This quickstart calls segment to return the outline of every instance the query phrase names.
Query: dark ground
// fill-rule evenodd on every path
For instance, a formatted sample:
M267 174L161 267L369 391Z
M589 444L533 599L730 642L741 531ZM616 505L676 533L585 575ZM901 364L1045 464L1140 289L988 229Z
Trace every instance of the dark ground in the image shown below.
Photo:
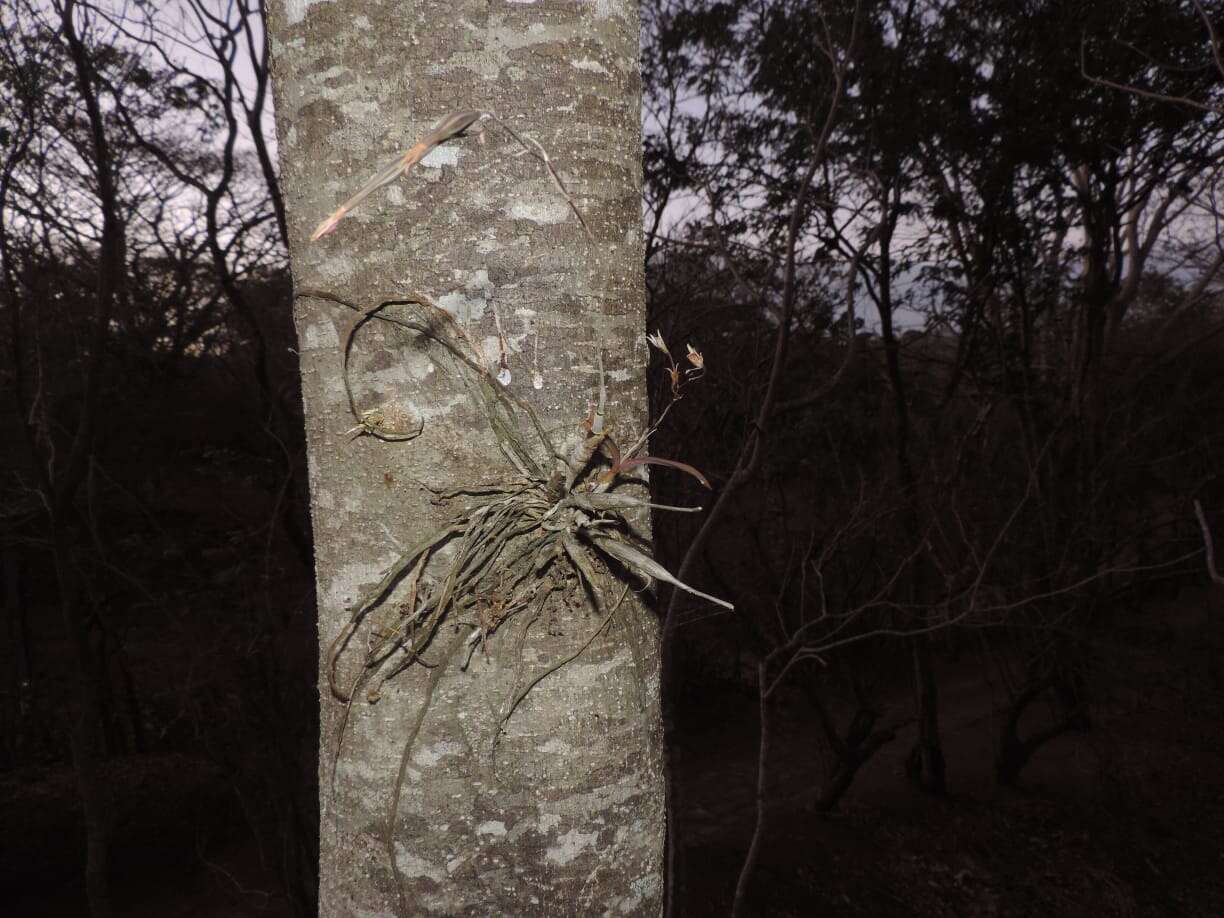
M778 719L770 787L776 803L753 892L757 915L932 916L1218 916L1224 913L1224 702L1219 679L1222 598L1194 590L1143 614L1144 622L1120 634L1110 652L1117 668L1096 681L1102 696L1091 732L1061 737L1037 753L1017 792L996 789L991 778L993 718L979 663L969 655L942 667L941 712L952 796L940 801L910 791L902 771L912 729L903 732L863 769L838 814L818 817L803 808L815 795L809 788L823 760L801 702L795 702ZM692 873L686 915L726 915L754 815L756 699L746 695L710 698L705 717L691 721L683 739L687 859Z
M941 663L943 732L952 792L946 801L911 792L902 773L911 727L866 765L837 814L822 817L804 810L826 763L802 700L783 701L776 716L768 840L752 888L755 915L972 916L1216 916L1224 914L1224 696L1220 681L1224 595L1188 588L1175 599L1149 606L1129 628L1118 629L1095 681L1095 726L1089 734L1064 736L1037 753L1020 791L999 791L991 781L993 721L991 693L975 653ZM290 913L279 887L278 852L218 753L208 755L172 752L112 760L107 772L121 815L114 845L115 897L122 916L276 917ZM750 689L723 686L685 693L678 741L687 871L686 916L725 916L752 826L757 743L756 700ZM31 767L0 774L0 914L16 916L86 915L79 866L82 839L73 776L67 766ZM128 634L134 677L139 685L166 675L193 654L180 621L178 644L152 656L140 653L141 634ZM58 632L51 621L33 637L45 660ZM899 686L895 706L903 717L909 701Z

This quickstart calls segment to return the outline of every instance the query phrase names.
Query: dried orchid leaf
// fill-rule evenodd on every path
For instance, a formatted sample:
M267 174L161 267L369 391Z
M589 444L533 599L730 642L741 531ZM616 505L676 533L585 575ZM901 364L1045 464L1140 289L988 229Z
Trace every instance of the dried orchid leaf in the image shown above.
M680 512L700 512L703 508L699 506L689 507L659 504L629 494L596 492L576 492L571 494L567 500L570 505L595 513L642 509L655 509Z
M675 460L656 457L640 457L622 461L611 470L603 475L614 477L636 466L645 465L659 465L676 469L692 476L708 489L712 490L712 486L703 474L694 467L686 463Z
M702 592L680 581L650 556L615 538L597 530L586 530L584 533L600 551L646 576L668 583L677 588L733 611L733 604Z
M397 179L422 159L435 147L467 130L483 116L481 111L450 112L415 144L368 180L360 189L317 227L309 239L313 242L334 231L344 217L373 192Z

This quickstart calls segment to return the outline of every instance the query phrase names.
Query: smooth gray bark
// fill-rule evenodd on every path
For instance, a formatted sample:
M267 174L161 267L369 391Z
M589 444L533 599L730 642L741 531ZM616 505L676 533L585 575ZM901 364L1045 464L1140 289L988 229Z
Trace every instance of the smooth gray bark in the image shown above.
M296 288L324 289L366 305L410 291L424 293L446 308L495 361L498 351L495 310L511 347L512 390L532 402L561 441L573 438L597 387L601 348L609 379L609 422L623 443L645 425L638 7L622 0L404 2L281 0L270 11L279 147ZM490 769L492 735L515 679L519 622L503 627L463 673L452 666L443 674L411 757L395 832L397 862L406 882L408 913L448 915L648 915L660 912L664 825L656 618L629 595L607 631L573 662L539 684L512 717ZM352 424L341 378L341 346L354 314L329 303L301 297L296 306L306 418L318 588L320 642L323 650L348 619L347 607L412 543L449 516L426 489L479 485L514 475L451 367L407 331L374 321L361 328L350 372L359 404L397 402L425 419L421 437L401 444L344 436ZM405 736L422 701L431 672L418 664L388 683L378 704L354 702L333 793L329 763L342 711L321 673L321 832L320 915L391 916L401 912L381 835ZM372 196L323 241L307 242L314 225L449 111L486 109L544 145L595 235L589 240L541 166L494 124L484 145L467 136L442 145L397 184ZM582 647L600 622L583 603L558 603L527 632L520 684ZM434 663L453 633L445 626L425 658ZM352 678L360 652L341 666L342 679Z

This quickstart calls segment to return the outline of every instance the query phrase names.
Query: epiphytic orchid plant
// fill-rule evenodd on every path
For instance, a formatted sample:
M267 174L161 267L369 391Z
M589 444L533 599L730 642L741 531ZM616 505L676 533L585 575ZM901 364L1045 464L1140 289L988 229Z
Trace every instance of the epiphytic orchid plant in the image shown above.
M451 664L467 669L476 650L485 648L510 620L524 617L528 626L552 604L589 604L600 619L582 647L510 694L491 738L491 758L495 768L497 739L531 688L577 658L609 625L636 580L660 581L731 611L732 605L680 581L650 556L650 548L635 534L631 516L652 509L697 513L702 508L664 506L616 485L642 482L626 474L641 466L658 465L686 473L710 489L706 476L687 463L640 454L687 385L702 376L705 359L689 344L682 363L674 359L660 332L647 338L667 359L672 398L657 420L623 452L605 427L606 381L600 354L598 402L590 407L573 444L555 444L531 403L510 389L505 337L495 310L501 354L496 372L450 314L420 292L362 307L326 290L300 290L297 295L333 302L357 314L343 345L342 378L356 424L349 432L390 442L411 440L422 434L424 419L395 402L364 411L357 405L348 376L356 331L369 320L391 323L416 335L452 368L484 415L509 466L501 480L434 492L436 501L453 506L444 525L415 542L349 609L350 617L329 646L326 676L331 693L345 706L333 752L333 783L347 720L354 698L377 702L388 679L417 664L431 669L431 686ZM590 231L543 148L487 112L472 111L447 114L416 144L374 176L315 229L312 241L327 236L369 194L400 177L437 145L480 129L486 120L497 124L543 165L589 237ZM385 843L404 911L407 906L395 851L394 832L406 766L432 696L428 694L405 738L398 777L389 800ZM341 674L341 659L350 647L361 651L358 665ZM623 588L619 600L608 600L618 581Z

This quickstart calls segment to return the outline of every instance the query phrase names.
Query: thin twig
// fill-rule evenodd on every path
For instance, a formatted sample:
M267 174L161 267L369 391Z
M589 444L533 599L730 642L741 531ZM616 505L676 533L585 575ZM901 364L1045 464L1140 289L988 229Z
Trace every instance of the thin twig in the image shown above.
M1196 498L1193 503L1196 516L1200 526L1203 538L1207 568L1210 578L1216 584L1224 585L1224 577L1220 573L1217 567L1213 535L1209 524L1200 502Z
M576 217L589 240L594 242L595 238L572 196L554 167L546 150L535 138L521 135L507 123L491 112L487 111L483 115L504 129L526 152L544 165L557 190L561 194Z

